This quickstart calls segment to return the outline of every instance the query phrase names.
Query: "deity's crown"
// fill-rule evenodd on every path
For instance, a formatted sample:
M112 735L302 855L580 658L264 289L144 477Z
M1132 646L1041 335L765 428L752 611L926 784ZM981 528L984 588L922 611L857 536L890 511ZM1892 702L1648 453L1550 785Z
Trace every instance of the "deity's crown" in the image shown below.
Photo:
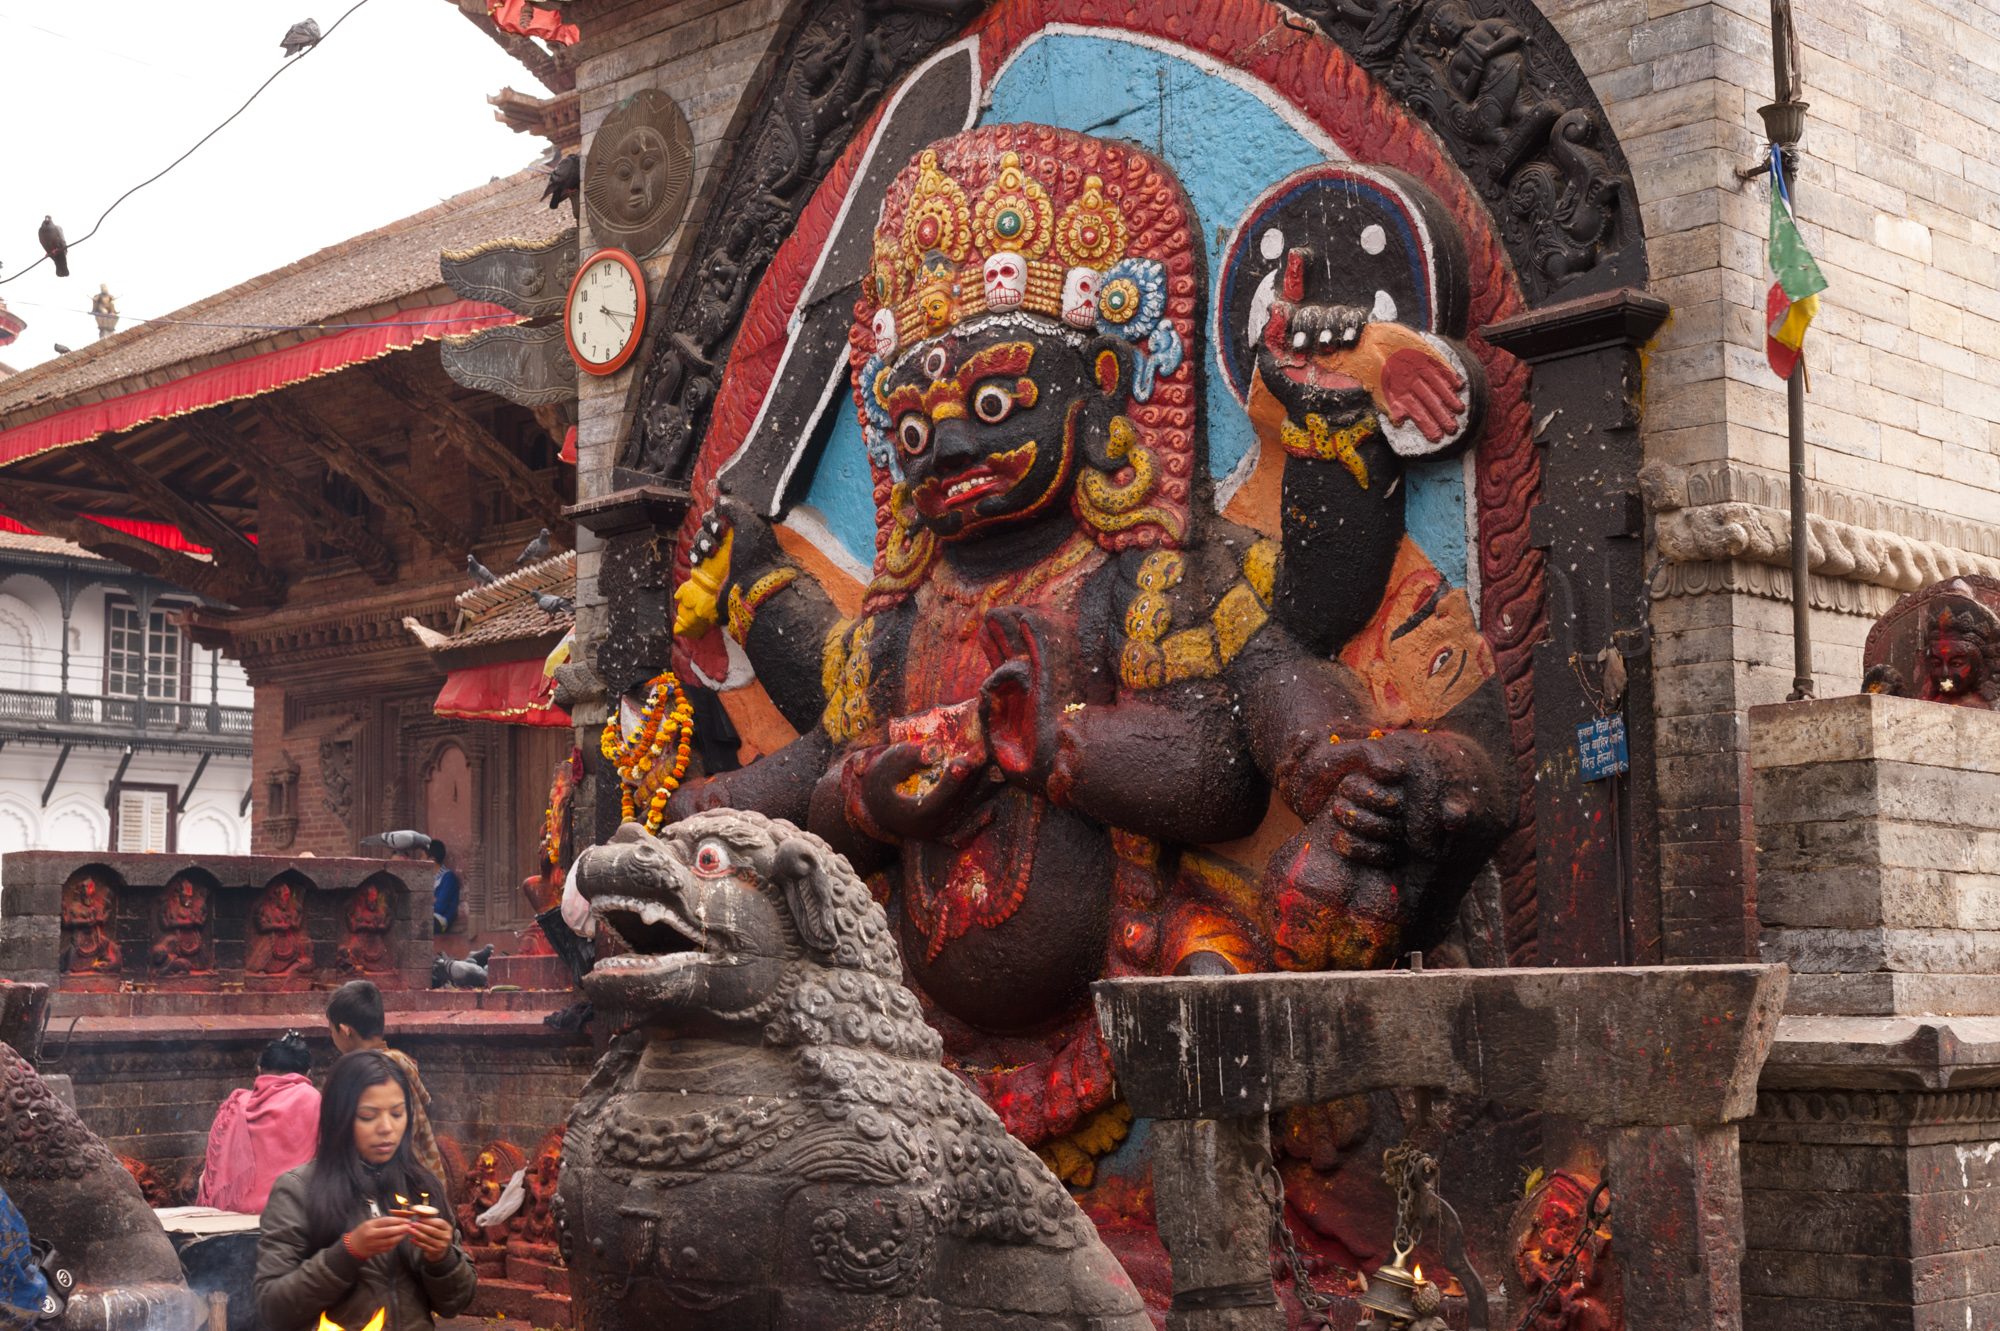
M1150 336L1168 313L1165 270L1154 248L1186 250L1188 237L1162 235L1163 212L1174 213L1166 232L1185 231L1185 213L1160 192L1161 165L1137 149L1043 126L1017 125L970 131L925 149L890 189L875 236L874 261L858 308L863 346L885 360L952 327L992 313L1032 313L1089 332L1117 333L1136 343Z

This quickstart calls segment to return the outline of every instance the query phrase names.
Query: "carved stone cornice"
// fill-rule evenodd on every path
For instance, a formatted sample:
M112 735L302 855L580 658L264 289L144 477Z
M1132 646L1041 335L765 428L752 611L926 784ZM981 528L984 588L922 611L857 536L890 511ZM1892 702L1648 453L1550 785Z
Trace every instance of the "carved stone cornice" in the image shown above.
M1655 519L1655 538L1662 567L1652 589L1655 597L1725 591L1789 600L1791 593L1788 479L1725 462L1689 468L1654 463L1641 473L1646 502ZM1891 500L1808 486L1808 556L1815 606L1874 618L1887 610L1898 594L1969 572L2000 577L2000 526L1950 517Z
M1959 1091L1903 1091L1771 1090L1758 1093L1756 1114L1749 1125L1762 1123L1876 1126L1902 1126L2000 1122L2000 1088L1979 1088Z

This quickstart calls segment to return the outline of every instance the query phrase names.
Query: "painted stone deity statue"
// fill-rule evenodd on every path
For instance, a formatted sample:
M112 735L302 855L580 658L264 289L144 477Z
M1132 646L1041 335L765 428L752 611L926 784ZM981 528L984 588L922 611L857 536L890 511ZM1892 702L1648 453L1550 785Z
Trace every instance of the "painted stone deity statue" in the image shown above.
M1406 536L1404 471L1409 460L1462 447L1478 435L1485 396L1478 362L1465 351L1466 264L1450 220L1418 185L1390 172L1330 164L1291 176L1265 196L1231 252L1212 326L1271 466L1260 469L1282 519L1273 539L1214 511L1197 408L1205 317L1197 219L1171 170L1139 148L1043 125L997 125L966 131L923 150L887 188L851 340L852 388L876 481L878 561L857 615L846 618L755 512L724 498L702 532L676 606L678 634L723 624L800 738L753 764L681 791L672 812L742 806L807 825L872 879L890 911L911 979L947 1050L1015 1134L1055 1159L1101 1154L1125 1134L1087 989L1098 977L1380 966L1441 941L1513 805L1497 682L1466 603Z
M1864 647L1863 691L1911 696L1955 706L1987 710L2000 705L2000 580L1979 575L1968 575L1934 583L1903 596L1871 629Z
M271 884L259 895L251 910L251 935L245 962L246 973L253 976L278 977L309 973L313 966L312 946L304 925L304 904L297 887L288 881L280 880Z
M114 935L116 908L113 892L94 878L83 877L66 884L62 895L61 916L63 949L62 968L66 973L81 974L118 971L123 955Z
M209 896L206 888L184 875L168 885L156 906L155 937L149 955L153 975L163 978L207 973L213 970L213 948L209 933Z

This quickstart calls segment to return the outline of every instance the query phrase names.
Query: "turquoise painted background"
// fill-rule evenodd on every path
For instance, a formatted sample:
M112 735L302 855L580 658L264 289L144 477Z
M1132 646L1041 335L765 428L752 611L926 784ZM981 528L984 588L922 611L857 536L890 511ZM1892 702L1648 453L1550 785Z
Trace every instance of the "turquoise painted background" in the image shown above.
M1193 61L1140 44L1103 35L1049 32L1020 50L991 86L979 124L1035 122L1137 143L1172 166L1187 191L1199 223L1208 291L1200 334L1206 363L1203 409L1210 473L1219 481L1231 474L1256 444L1250 423L1227 386L1207 337L1216 277L1231 231L1261 193L1286 175L1330 157L1254 94ZM871 565L875 546L872 484L851 399L843 389L831 408L838 414L821 461L803 496L856 560ZM1441 572L1456 585L1465 586L1467 556L1464 475L1460 459L1409 465L1407 512L1411 533Z

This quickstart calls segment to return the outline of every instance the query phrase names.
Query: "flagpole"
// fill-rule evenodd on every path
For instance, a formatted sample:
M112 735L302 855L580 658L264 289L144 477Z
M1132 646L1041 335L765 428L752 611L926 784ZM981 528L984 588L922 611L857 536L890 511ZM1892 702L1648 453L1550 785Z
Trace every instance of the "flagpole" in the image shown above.
M1808 513L1805 474L1805 363L1802 355L1797 358L1787 378L1790 503L1790 539L1794 649L1794 679L1788 702L1813 698L1815 689L1812 667ZM1772 170L1771 189L1784 189L1793 210L1796 206L1796 148L1802 136L1807 105L1800 98L1802 85L1796 29L1793 24L1790 0L1770 0L1774 75L1774 103L1760 108L1772 149L1765 170Z

